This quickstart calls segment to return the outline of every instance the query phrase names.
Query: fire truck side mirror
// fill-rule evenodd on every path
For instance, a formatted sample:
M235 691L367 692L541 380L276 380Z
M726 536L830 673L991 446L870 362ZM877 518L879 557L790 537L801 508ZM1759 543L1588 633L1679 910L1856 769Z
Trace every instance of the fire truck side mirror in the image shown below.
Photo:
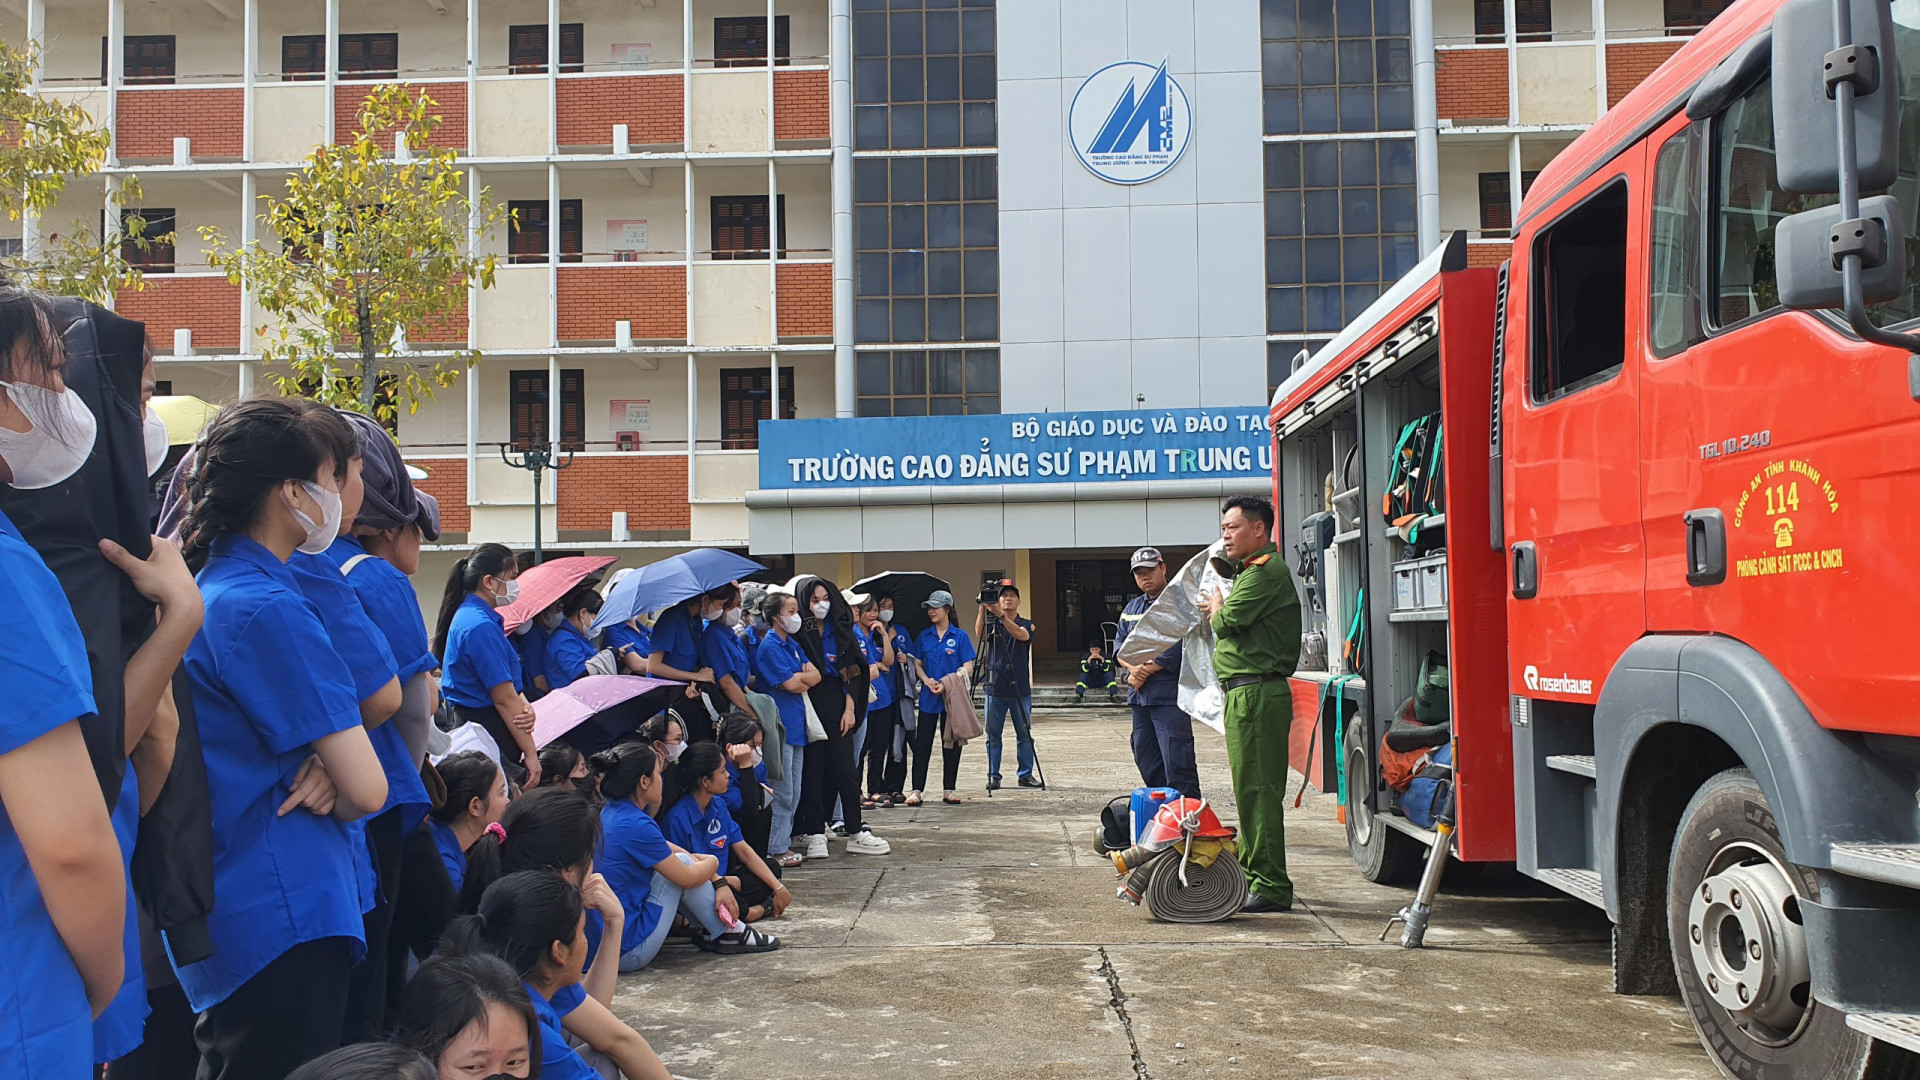
M1890 5L1886 0L1788 0L1774 16L1771 35L1771 84L1777 182L1786 191L1804 194L1837 194L1843 172L1853 172L1859 191L1882 191L1892 187L1898 175L1899 127L1899 76ZM1851 88L1854 144L1850 162L1839 153L1836 98L1843 83ZM1850 42L1838 42L1835 35L1836 12L1844 12L1850 24Z
M1842 256L1856 251L1861 255L1863 300L1870 305L1898 299L1905 291L1905 230L1898 201L1891 195L1860 199L1859 218L1843 221L1840 206L1832 205L1789 215L1776 225L1776 273L1781 305L1802 311L1844 308Z

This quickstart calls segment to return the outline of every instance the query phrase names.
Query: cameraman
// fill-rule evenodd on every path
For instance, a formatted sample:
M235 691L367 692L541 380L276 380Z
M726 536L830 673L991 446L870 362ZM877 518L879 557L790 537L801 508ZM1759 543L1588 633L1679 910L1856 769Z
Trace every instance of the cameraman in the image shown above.
M989 792L999 788L1002 739L1006 717L1012 713L1017 740L1018 783L1021 787L1036 788L1042 785L1034 774L1035 758L1030 726L1032 690L1031 685L1031 652L1033 623L1019 615L1020 591L1009 582L998 587L997 598L990 594L991 586L983 590L980 607L976 615L975 635L981 642L986 655L985 718Z

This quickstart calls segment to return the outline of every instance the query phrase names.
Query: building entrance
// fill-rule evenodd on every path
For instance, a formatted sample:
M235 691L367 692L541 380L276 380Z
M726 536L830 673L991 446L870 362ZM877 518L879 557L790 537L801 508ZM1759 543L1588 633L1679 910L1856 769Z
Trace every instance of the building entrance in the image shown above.
M1127 601L1137 592L1125 557L1108 559L1060 559L1056 571L1056 624L1059 628L1056 648L1059 653L1076 657L1085 650L1089 642L1100 641L1110 649L1113 627Z

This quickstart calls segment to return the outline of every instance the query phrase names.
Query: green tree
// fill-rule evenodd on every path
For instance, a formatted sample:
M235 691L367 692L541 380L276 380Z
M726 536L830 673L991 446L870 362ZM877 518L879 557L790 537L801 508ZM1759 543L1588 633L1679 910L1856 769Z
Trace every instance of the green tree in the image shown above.
M0 268L11 278L50 292L79 296L106 305L121 289L143 289L141 274L123 258L123 240L144 251L152 242L169 242L173 236L147 237L145 220L135 211L122 209L118 238L79 219L67 226L49 229L44 217L70 185L96 175L105 162L110 139L80 105L37 96L32 85L42 57L38 46L31 43L22 49L0 40L0 198L5 198L9 220L17 221L30 214L39 224L41 238L36 250L0 259ZM137 179L127 176L105 199L123 208L141 196Z
M480 358L470 349L440 359L407 354L404 335L462 306L470 280L483 290L494 284L496 256L472 254L470 222L484 233L508 216L482 191L468 195L453 150L431 147L431 135L440 122L432 99L419 91L389 83L374 90L361 106L351 142L318 146L288 181L284 198L268 197L261 220L280 243L233 245L216 227L200 227L210 264L245 286L276 324L260 329L260 355L290 372L270 375L281 389L392 421L402 407L411 414ZM389 155L396 132L404 136L407 161Z

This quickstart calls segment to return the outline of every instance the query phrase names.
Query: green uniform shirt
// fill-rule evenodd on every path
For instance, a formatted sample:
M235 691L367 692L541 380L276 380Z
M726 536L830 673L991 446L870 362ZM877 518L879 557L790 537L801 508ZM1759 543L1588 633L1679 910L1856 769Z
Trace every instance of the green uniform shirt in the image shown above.
M1220 609L1212 616L1211 625L1217 639L1212 653L1216 676L1222 681L1239 676L1268 674L1291 675L1296 669L1300 649L1301 621L1298 597L1290 573L1271 542L1249 558Z

